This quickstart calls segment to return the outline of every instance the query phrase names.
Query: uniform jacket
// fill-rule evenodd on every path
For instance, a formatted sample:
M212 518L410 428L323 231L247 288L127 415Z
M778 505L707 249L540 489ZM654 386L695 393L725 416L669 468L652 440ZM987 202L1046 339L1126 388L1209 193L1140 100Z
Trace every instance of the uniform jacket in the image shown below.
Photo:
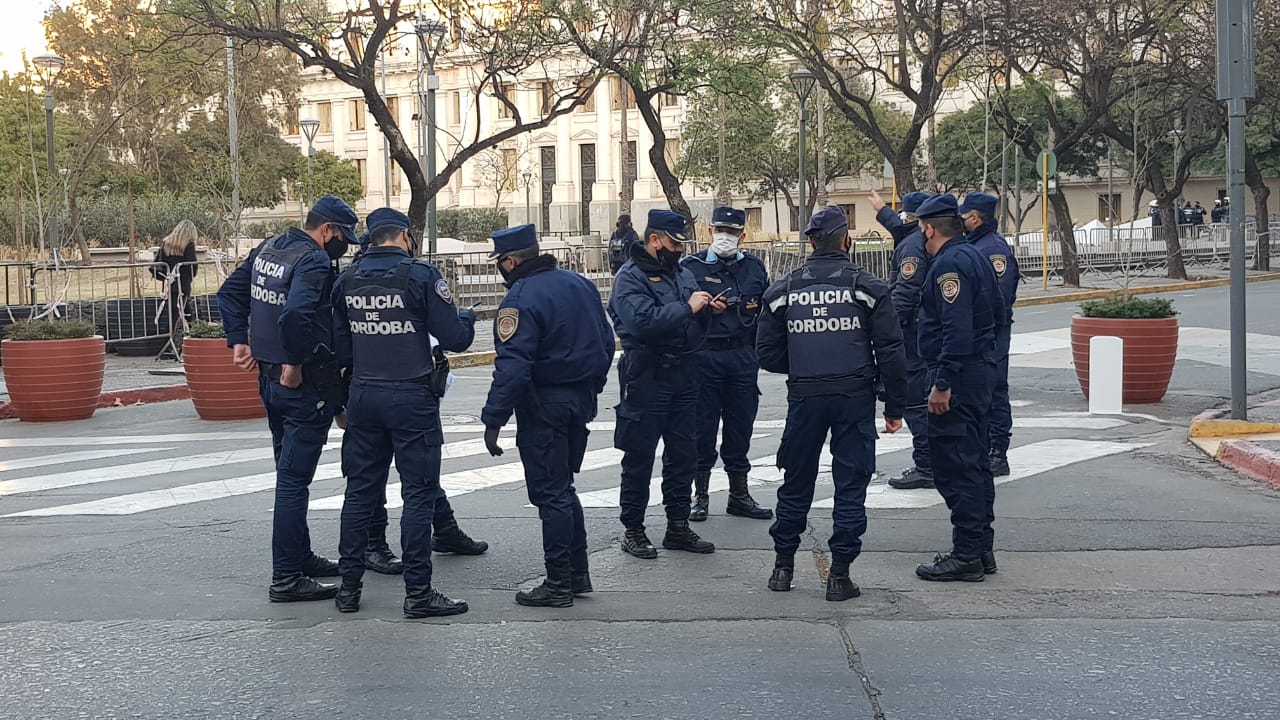
M630 256L630 248L639 241L638 235L634 228L628 227L624 229L615 229L610 238L609 245L609 256L611 273L616 274Z
M895 248L915 227L915 224L905 224L902 220L900 215L891 208L887 206L882 208L877 212L876 219L890 234L893 239Z
M920 355L936 373L936 378L953 384L962 378L967 362L977 357L994 353L996 325L1003 323L1006 316L995 273L988 258L965 237L957 237L947 242L931 260L923 292L918 334Z
M996 229L996 222L992 220L984 224L969 234L972 245L988 258L995 273L1005 308L1007 324L1012 324L1013 307L1017 297L1018 285L1021 279L1020 270L1015 255L1005 239Z
M929 266L929 259L925 249L925 241L917 225L913 224L909 233L895 246L891 261L890 276L891 300L910 353L917 350L916 330L922 293Z
M725 299L731 303L724 313L711 316L707 333L707 339L725 341L740 340L753 347L756 322L761 310L761 300L769 284L766 268L761 260L750 254L739 251L736 257L725 260L708 251L684 258L680 265L692 274L700 289L716 296L727 292Z
M662 354L680 354L692 352L700 347L712 313L708 310L695 315L688 304L689 297L699 289L692 273L682 267L668 268L651 256L638 243L631 247L630 259L618 272L610 298L608 313L624 350L645 350Z

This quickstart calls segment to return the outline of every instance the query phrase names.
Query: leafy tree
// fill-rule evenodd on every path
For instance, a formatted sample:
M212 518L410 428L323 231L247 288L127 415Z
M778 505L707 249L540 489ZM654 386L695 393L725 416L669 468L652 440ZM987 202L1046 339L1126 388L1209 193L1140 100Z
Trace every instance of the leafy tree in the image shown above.
M359 171L353 163L326 151L317 151L313 161L312 170L308 173L306 157L297 158L293 175L298 178L296 186L298 196L310 203L323 195L330 194L342 199L353 206L363 197L364 191Z

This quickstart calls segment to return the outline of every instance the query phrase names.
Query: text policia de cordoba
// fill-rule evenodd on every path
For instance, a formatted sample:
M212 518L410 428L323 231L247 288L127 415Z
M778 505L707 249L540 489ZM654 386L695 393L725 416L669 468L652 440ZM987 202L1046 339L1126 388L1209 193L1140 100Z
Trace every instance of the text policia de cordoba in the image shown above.
M860 317L825 317L829 305L840 303L849 304L854 303L854 293L846 289L836 290L810 291L793 292L788 295L788 304L794 307L810 307L815 317L802 319L791 319L787 321L787 331L795 334L804 333L846 331L861 329Z

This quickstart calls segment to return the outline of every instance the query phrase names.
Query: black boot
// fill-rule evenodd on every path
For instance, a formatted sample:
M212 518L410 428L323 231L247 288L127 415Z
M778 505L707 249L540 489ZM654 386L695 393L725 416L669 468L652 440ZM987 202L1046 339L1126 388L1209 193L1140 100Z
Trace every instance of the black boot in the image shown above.
M968 558L950 553L935 555L934 562L930 564L921 564L916 569L917 576L924 580L944 582L960 581L967 582L980 582L985 578L984 569L980 559L976 557Z
M543 582L530 590L517 592L516 599L517 604L530 607L542 607L563 608L572 607L574 598L572 588L571 571L568 566L546 565L547 576Z
M450 599L430 586L406 587L406 596L403 606L404 615L409 618L420 618L450 616L466 613L469 608L465 601Z
M362 582L356 582L352 583L344 580L335 598L335 604L339 612L344 613L353 613L359 610L361 596Z
M934 488L934 481L932 471L913 467L905 472L900 477L888 479L888 485L897 489L913 489Z
M333 599L339 590L337 585L318 582L300 571L295 573L273 574L272 583L269 589L269 601L274 602L301 602Z
M1010 468L1007 457L1006 451L992 449L989 454L989 461L990 467L993 477L1004 477L1010 475Z
M859 587L851 581L849 574L850 561L843 558L833 558L832 565L828 577L826 591L826 601L838 602L858 597L860 593Z
M990 575L998 573L998 568L993 551L985 551L981 554L980 558L983 568L984 574Z
M704 540L691 530L687 521L674 521L669 521L668 526L662 545L664 549L673 550L680 550L698 554L709 554L715 552L715 546L711 543Z
M749 493L747 487L747 476L743 474L731 474L729 478L730 482L730 494L727 506L727 514L752 519L773 519L773 510L759 506Z
M643 528L628 528L625 533L621 545L622 551L640 559L655 559L657 555L656 549L648 538Z
M709 511L709 485L710 471L696 473L694 480L694 493L689 518L690 522L701 522L707 519Z
M393 553L385 539L375 541L371 539L364 556L364 564L367 569L380 574L392 575L403 574L404 566L401 560Z
M777 555L775 562L775 566L768 582L768 589L777 592L787 592L791 590L794 573L794 555Z
M340 575L337 563L312 553L303 563L301 572L305 575L312 578L321 577L337 577Z
M571 573L571 586L573 595L585 595L593 592L593 588L588 570L573 570Z
M434 529L433 550L439 553L451 553L459 555L482 555L490 548L487 542L474 540L461 530L454 518L447 523Z

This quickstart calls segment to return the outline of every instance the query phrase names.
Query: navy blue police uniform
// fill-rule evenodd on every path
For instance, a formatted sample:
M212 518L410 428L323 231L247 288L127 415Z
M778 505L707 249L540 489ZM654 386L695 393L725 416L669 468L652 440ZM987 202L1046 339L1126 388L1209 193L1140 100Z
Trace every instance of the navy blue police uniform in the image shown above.
M1152 227L1161 227L1162 222L1159 208L1153 200L1149 207L1148 215L1151 222Z
M938 556L933 564L918 566L917 575L928 580L982 580L987 563L994 572L995 564L993 555L994 485L988 458L988 420L995 374L995 341L998 327L1006 316L990 259L974 246L960 228L956 199L950 195L939 195L925 202L918 211L919 219L948 218L956 223L957 236L947 241L931 259L922 299L918 333L920 354L928 364L931 389L951 393L949 411L929 416L928 433L935 484L950 510L953 529L953 552Z
M696 468L696 404L698 393L698 376L694 355L702 347L712 311L709 306L694 314L688 301L699 288L692 274L679 266L679 253L663 248L652 256L646 247L651 235L660 235L680 244L687 242L685 217L668 210L650 210L644 239L632 245L630 258L618 272L607 308L624 353L617 366L621 399L616 408L615 447L624 452L621 469L620 518L626 530L622 550L639 558L656 558L656 551L645 534L644 521L657 443L663 440L662 495L668 525L663 547L703 553L714 552L714 546L698 537L688 526L693 478Z
M989 417L989 448L993 472L996 477L1009 475L1007 455L1010 445L1013 423L1008 380L1013 310L1021 277L1018 263L1015 255L1005 238L997 230L998 198L984 193L969 193L959 208L961 214L975 210L983 215L984 223L969 233L970 243L988 259L994 271L1004 308L1003 322L997 324L995 359L996 373L992 390L992 405Z
M722 438L719 453L729 480L730 492L727 508L728 514L758 519L771 519L773 512L759 506L749 494L747 480L751 465L748 457L751 435L759 404L758 365L754 344L756 323L761 310L761 299L769 284L766 268L761 260L725 242L721 250L728 254L717 255L715 242L706 252L684 258L680 265L692 274L700 289L714 296L723 296L728 306L724 312L712 316L701 350L696 356L699 385L696 432L698 448L694 489L694 511L690 520L706 519L710 476L717 459L717 435L723 422ZM713 231L720 228L745 229L745 211L727 207L718 207L713 210L711 224Z
M901 419L906 397L906 364L901 329L885 283L852 263L845 251L817 250L801 267L775 282L765 294L756 343L761 367L768 372L788 374L788 413L776 463L784 472L784 481L777 493L777 517L770 531L778 558L769 588L778 591L790 590L794 559L812 504L822 448L829 433L835 491L832 534L828 542L833 559L827 599L841 600L858 595L848 576L848 565L859 555L866 526L865 494L875 469L876 377L883 379L886 418ZM811 237L847 233L847 219L840 207L830 206L816 213L804 232Z
M638 242L639 238L631 223L629 215L623 215L619 217L617 229L610 236L608 248L610 269L615 276L624 263L629 259L631 247Z
M347 204L334 196L324 196L314 204L307 223L337 232L324 239L324 246L306 232L296 228L260 244L220 287L217 298L229 346L248 345L259 369L259 386L272 436L276 468L276 481L272 539L273 584L268 596L274 601L327 599L337 592L336 586L316 583L309 578L337 576L337 565L313 553L306 518L310 486L339 401L340 387L332 350L330 292L333 281L332 261L343 254L354 239L355 213ZM286 365L301 368L302 383L293 389L280 383Z
M387 474L394 456L405 503L400 524L406 594L404 613L413 618L466 612L466 603L448 600L432 588L431 535L436 506L443 495L440 485L441 447L443 440L437 391L441 378L434 378L435 364L429 335L436 338L442 350L458 352L469 348L474 337L474 312L455 308L450 289L436 268L392 244L368 245L361 259L340 277L333 290L333 324L339 364L349 372L351 379L342 456L347 478L340 544L340 564L344 592L338 596L340 610L344 596L353 591L357 607L371 520L385 499ZM378 218L369 235L376 239L381 231L409 230L409 218L394 211Z
M924 239L914 218L918 207L931 196L922 192L912 192L903 197L902 211L909 215L910 222L906 222L889 208L882 208L876 217L887 229L892 221L900 223L897 227L905 230L895 245L890 264L890 296L902 330L907 367L907 401L904 408L905 421L912 435L913 450L912 455L913 467L901 476L888 480L891 486L901 488L920 488L932 486L932 467L929 455L927 431L927 366L918 353L917 322L923 285L928 269L928 258L924 248Z
M916 228L914 220L909 221L903 217L907 214L913 214L923 200L929 197L928 193L918 192L912 192L902 197L902 214L895 212L893 208L887 205L876 212L876 221L890 233L895 247Z
M514 412L517 422L516 443L524 470L527 493L541 520L546 581L534 589L516 594L521 605L563 607L573 605L573 595L591 591L588 569L587 540L582 508L574 487L574 474L580 471L587 445L588 423L596 417L597 401L613 363L614 336L604 312L602 297L594 284L576 273L558 267L553 255L523 258L509 271L502 264L510 253L534 253L538 248L534 225L524 225L493 234L494 253L508 289L494 320L495 358L493 380L480 418L496 442L490 453L502 454L496 443L497 430L506 424Z

